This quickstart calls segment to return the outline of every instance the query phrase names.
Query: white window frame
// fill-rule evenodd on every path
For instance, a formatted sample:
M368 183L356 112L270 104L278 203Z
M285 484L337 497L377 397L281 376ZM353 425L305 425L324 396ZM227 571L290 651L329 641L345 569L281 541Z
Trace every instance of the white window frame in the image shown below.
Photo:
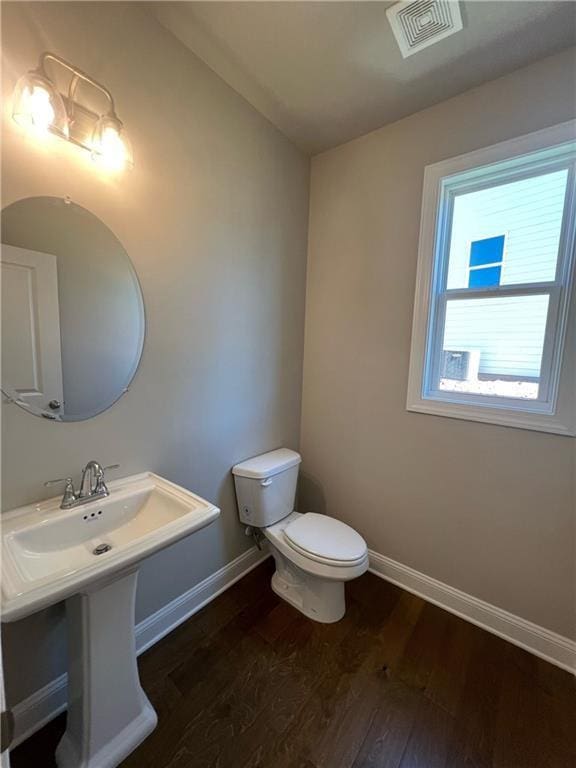
M576 302L574 286L576 211L576 119L565 123L429 166L425 168L407 402L407 409L412 411L567 435L576 435ZM541 283L516 284L476 289L446 289L446 283L454 194L492 185L500 179L505 182L535 175L535 171L549 172L569 167L566 195L555 280ZM445 306L449 298L478 298L529 295L550 295L538 400L524 400L441 390L431 385L440 379L434 367L439 364L443 340Z

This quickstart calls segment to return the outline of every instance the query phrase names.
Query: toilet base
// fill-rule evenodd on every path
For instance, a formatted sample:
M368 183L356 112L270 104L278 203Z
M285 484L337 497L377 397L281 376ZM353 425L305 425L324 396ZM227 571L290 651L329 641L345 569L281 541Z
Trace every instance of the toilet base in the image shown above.
M345 591L344 582L325 579L306 573L292 564L277 551L273 551L276 567L276 571L272 577L271 584L273 591L279 596L309 618L321 623L333 623L338 621L345 615Z

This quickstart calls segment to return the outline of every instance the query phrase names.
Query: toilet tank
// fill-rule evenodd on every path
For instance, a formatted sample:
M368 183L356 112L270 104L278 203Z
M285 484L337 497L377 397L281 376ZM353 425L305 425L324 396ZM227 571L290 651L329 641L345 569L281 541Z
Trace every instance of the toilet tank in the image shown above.
M297 452L283 448L254 457L234 466L232 470L234 477L240 521L256 527L266 527L293 513L299 465L302 459Z

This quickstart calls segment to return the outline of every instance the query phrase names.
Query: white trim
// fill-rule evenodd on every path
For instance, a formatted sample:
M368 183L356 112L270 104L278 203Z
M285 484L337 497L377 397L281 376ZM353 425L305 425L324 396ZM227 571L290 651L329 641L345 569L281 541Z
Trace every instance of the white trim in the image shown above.
M543 416L537 413L532 414L527 412L517 413L508 408L498 411L498 409L427 399L407 405L407 410L414 412L446 417L454 419L485 423L518 428L570 437L574 437L576 433L574 427L567 425L558 424L554 426L543 420L553 418L549 416Z
M247 574L271 555L266 547L261 551L253 547L136 625L136 637L137 655L141 654ZM15 721L15 734L11 749L15 748L47 723L67 708L67 675L63 674L32 694L12 708Z
M576 675L576 641L560 635L459 590L374 551L369 550L370 572L478 626L571 673Z
M557 289L562 292L557 324L548 323L544 354L548 354L549 364L543 372L542 392L546 395L546 402L535 401L530 408L523 402L461 394L457 395L429 391L429 383L424 381L425 372L432 369L432 349L437 347L439 329L443 324L434 296L445 297L448 293L444 286L445 263L436 265L435 254L446 252L451 212L451 190L471 184L476 186L485 175L498 178L525 163L524 156L539 151L546 151L546 158L533 162L542 166L562 160L574 164L572 153L576 134L576 120L571 121L426 167L424 177L407 399L406 410L565 435L576 435L576 404L574 400L575 364L566 356L562 362L562 346L566 335L568 311L574 298L571 285L571 270L574 246L573 235L574 223L573 172L569 173L567 202L564 215L562 235L564 259L559 258L557 280L546 284L546 291L552 293ZM507 286L482 293L499 295L505 291L530 291L530 284L523 286ZM555 391L561 392L555 408ZM550 376L550 393L547 384L547 372ZM448 204L440 205L445 198Z
M67 674L63 674L38 690L12 708L15 728L11 749L16 747L66 709L67 705Z

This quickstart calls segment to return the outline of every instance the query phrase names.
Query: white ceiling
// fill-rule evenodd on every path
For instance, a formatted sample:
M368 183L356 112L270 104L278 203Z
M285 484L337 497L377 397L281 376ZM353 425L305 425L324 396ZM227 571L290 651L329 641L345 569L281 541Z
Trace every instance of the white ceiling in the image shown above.
M407 59L402 58L385 14L390 2L160 2L151 5L158 20L302 149L313 154L351 139L570 46L576 44L576 4L568 0L469 0L461 2L464 30Z

